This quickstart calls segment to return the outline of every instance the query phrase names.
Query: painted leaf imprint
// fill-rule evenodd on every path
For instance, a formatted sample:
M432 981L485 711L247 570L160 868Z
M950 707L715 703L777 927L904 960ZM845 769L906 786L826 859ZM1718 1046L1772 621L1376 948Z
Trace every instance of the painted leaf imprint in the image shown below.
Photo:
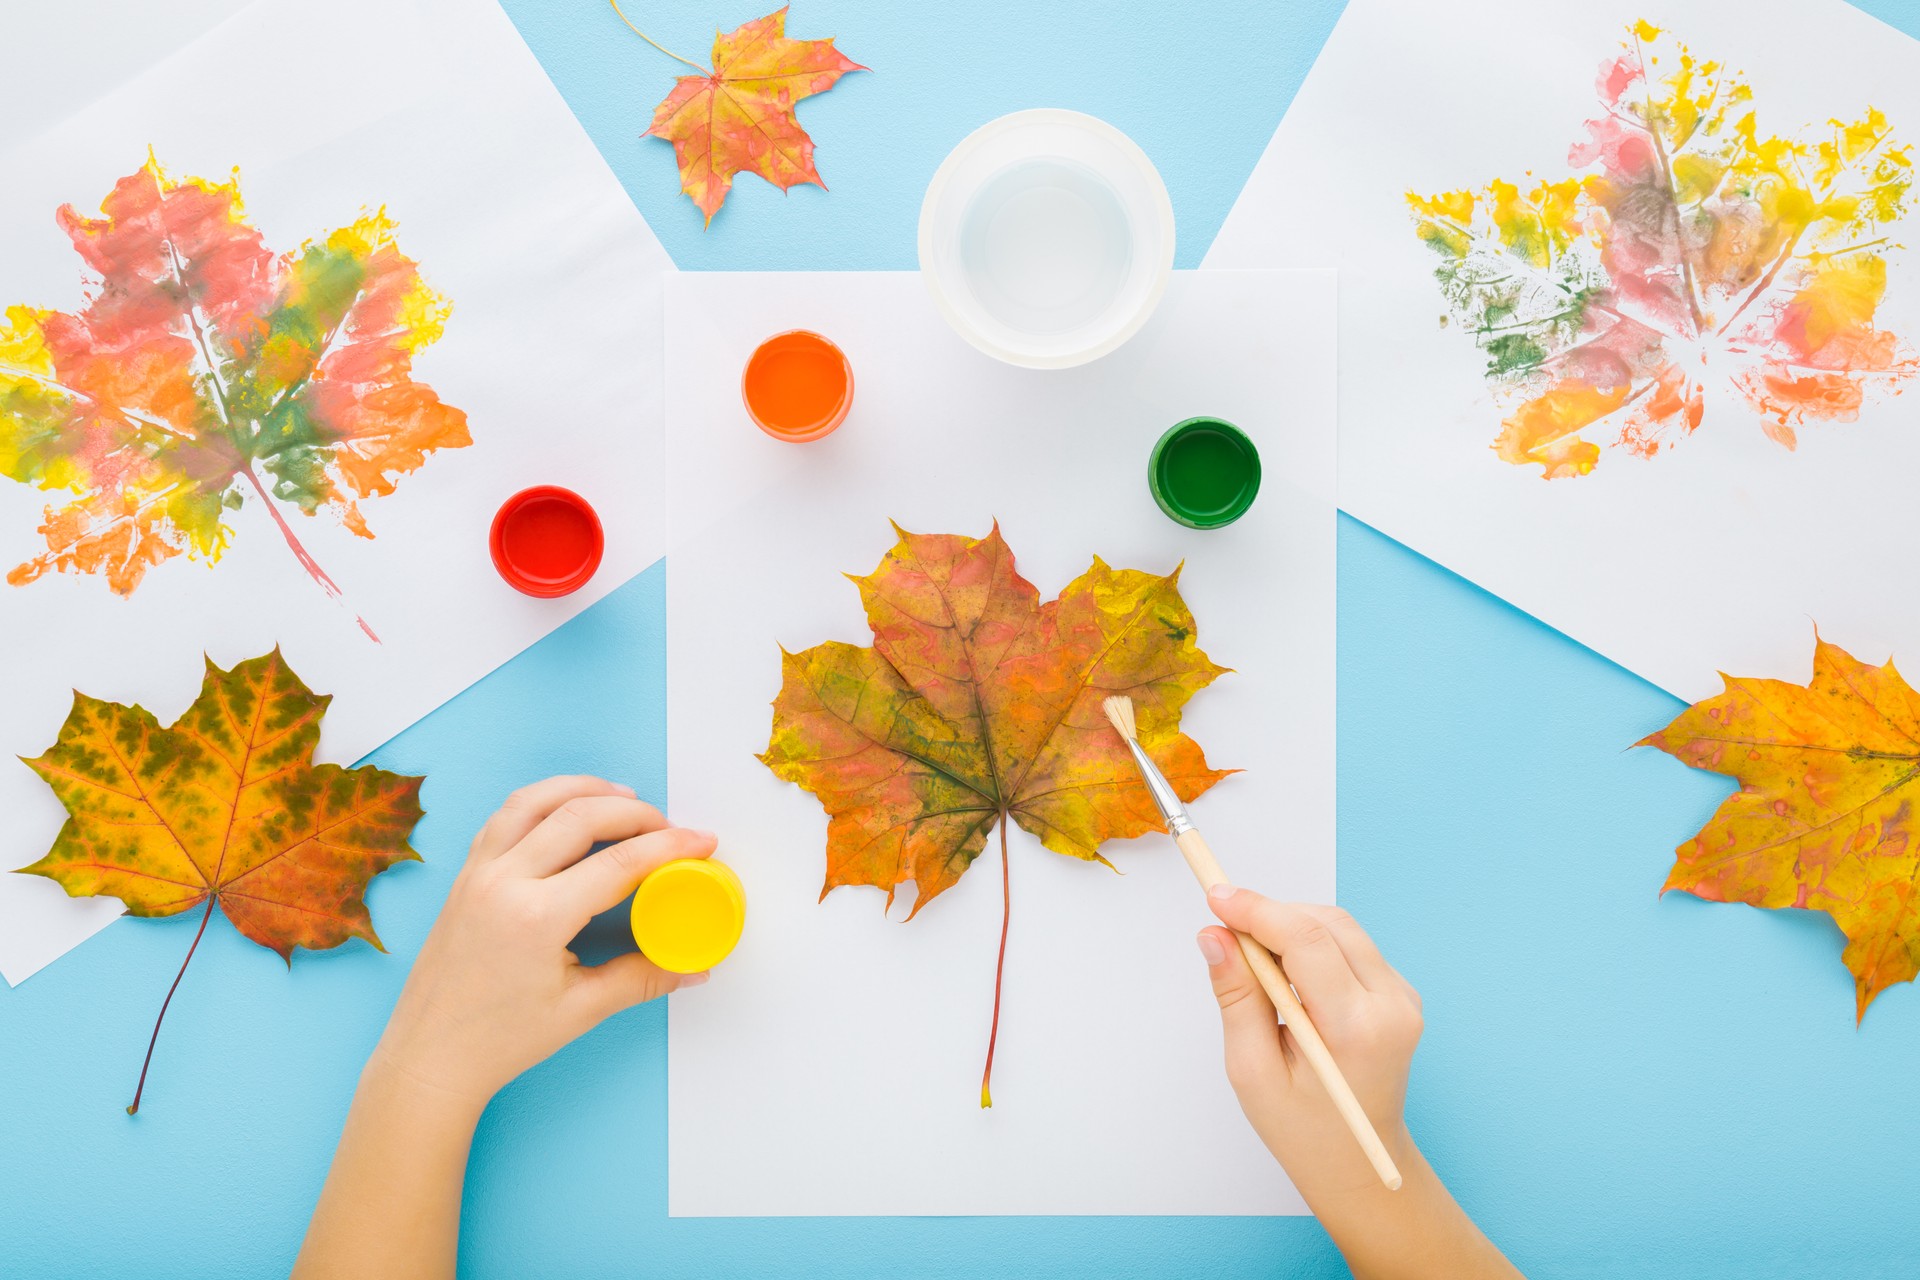
M1509 413L1492 448L1508 464L1538 465L1547 479L1585 475L1600 461L1600 440L1640 457L1653 457L1702 425L1709 396L1722 394L1760 416L1765 434L1791 450L1804 423L1854 420L1872 396L1897 393L1920 367L1910 344L1876 325L1896 226L1907 215L1912 179L1912 144L1897 142L1885 114L1869 106L1856 120L1833 119L1802 138L1762 134L1746 79L1641 21L1631 26L1621 54L1602 63L1595 88L1602 108L1567 156L1581 176L1493 181L1482 189L1406 195L1418 235L1442 260L1435 270L1450 316L1487 356L1486 378Z
M379 210L277 257L246 219L237 180L171 179L152 158L116 183L94 219L63 206L57 220L99 284L80 313L10 306L0 327L0 472L22 484L70 496L45 511L45 550L9 572L8 582L22 586L52 571L98 574L120 595L130 595L152 568L178 555L215 562L233 539L228 514L251 501L267 509L304 570L333 597L340 591L298 540L278 506L286 502L309 517L326 508L355 535L373 537L357 500L387 494L434 451L471 444L465 414L412 377L412 358L440 337L450 308L396 245L394 222Z
M885 889L889 907L899 887L911 883L916 895L909 919L961 879L998 824L1003 878L1007 867L1006 824L1010 819L1056 853L1109 866L1099 846L1165 828L1137 769L1100 708L1104 697L1127 693L1135 702L1140 741L1185 799L1193 799L1231 771L1213 769L1178 725L1185 702L1225 671L1197 647L1194 619L1178 592L1177 576L1111 568L1099 559L1050 602L1020 575L997 526L984 538L897 532L899 539L872 574L855 578L872 631L871 647L830 641L783 657L783 685L773 705L771 743L760 759L777 775L815 794L829 816L823 896L837 886L867 885ZM996 971L995 1012L981 1091L988 1106L1002 973ZM1010 886L1003 880L1002 972L1010 911Z

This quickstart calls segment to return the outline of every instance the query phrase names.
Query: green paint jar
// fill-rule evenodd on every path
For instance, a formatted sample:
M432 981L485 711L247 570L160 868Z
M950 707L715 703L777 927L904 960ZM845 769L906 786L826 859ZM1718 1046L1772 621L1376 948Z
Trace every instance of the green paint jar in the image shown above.
M1258 453L1251 439L1235 425L1214 417L1193 417L1173 425L1159 438L1150 455L1148 474L1149 489L1161 510L1177 523L1197 529L1219 528L1238 520L1251 506L1259 490L1261 471Z

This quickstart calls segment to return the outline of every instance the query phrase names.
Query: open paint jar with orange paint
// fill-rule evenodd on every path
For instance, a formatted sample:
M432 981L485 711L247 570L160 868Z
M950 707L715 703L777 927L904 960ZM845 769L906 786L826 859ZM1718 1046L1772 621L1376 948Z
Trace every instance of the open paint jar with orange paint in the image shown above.
M749 416L762 431L781 441L802 442L820 439L837 428L846 419L853 397L854 384L850 362L838 346L823 336L808 330L791 330L766 339L755 349L742 374L742 396Z

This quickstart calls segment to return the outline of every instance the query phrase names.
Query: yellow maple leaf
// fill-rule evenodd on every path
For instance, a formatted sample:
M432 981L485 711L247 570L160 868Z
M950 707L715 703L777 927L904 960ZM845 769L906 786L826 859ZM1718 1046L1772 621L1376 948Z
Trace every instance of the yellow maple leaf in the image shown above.
M1806 908L1829 913L1849 940L1842 959L1855 977L1857 1019L1881 991L1920 973L1920 843L1916 838L1915 809L1920 802L1920 696L1889 662L1874 668L1818 637L1810 683L1723 676L1725 691L1685 710L1667 727L1635 744L1654 746L1692 766L1736 778L1741 784L1696 836L1681 846L1665 886L1709 899L1772 908Z

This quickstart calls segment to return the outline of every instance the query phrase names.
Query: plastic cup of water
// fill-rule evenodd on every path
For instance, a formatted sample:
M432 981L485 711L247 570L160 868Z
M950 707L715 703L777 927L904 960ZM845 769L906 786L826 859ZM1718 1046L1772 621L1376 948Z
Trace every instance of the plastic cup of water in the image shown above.
M988 123L963 140L940 166L924 198L919 229L921 273L948 323L977 348L1009 363L1036 368L1064 368L1088 362L1119 347L1146 323L1168 286L1175 244L1172 207L1163 183L1142 149L1112 125L1079 112L1045 109L1019 112Z

